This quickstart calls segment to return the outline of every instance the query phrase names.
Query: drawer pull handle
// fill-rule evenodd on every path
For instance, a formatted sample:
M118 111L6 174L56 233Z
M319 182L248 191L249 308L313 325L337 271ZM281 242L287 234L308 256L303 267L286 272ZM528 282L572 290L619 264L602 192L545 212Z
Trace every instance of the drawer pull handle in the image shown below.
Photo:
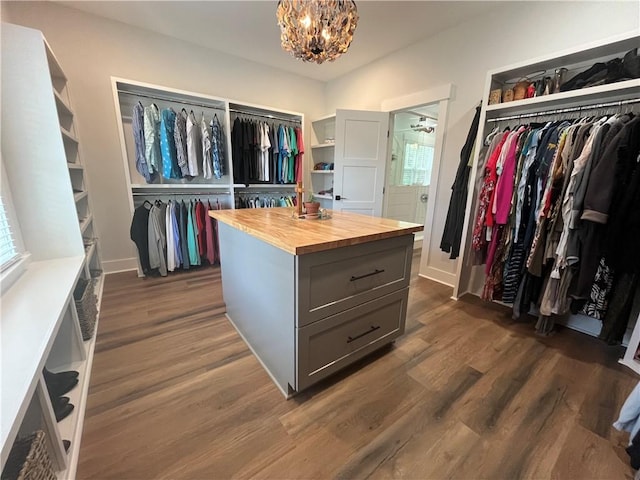
M365 332L354 337L349 336L346 343L350 343L373 332L381 328L379 327L381 326L371 326L369 330Z
M360 276L351 276L350 281L354 281L382 273L386 270L383 269L375 269L374 271Z

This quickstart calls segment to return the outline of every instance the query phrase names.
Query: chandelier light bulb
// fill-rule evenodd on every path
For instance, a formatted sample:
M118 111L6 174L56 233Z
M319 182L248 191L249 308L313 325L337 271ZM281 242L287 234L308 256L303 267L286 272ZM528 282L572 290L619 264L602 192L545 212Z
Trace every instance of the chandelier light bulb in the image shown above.
M326 61L333 61L341 55L346 53L352 41L359 17L354 0L279 0L277 10L278 24L281 30L281 43L284 50L291 53L294 57L307 62L314 62L320 64Z

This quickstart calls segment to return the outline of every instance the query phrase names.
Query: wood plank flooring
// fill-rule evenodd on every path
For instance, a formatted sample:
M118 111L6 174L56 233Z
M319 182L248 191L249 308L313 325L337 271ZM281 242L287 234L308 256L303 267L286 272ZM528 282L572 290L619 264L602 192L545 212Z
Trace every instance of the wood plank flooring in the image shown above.
M545 339L534 335L532 324L512 323L507 309L472 298L450 301L451 288L416 277L417 264L414 260L406 333L399 341L287 402L224 316L219 268L172 274L167 278L138 279L133 272L107 276L78 468L79 479L215 479L238 478L292 479L303 478L502 479L633 479L625 448L628 436L610 427L626 397L638 381L634 375L616 363L622 349L567 329Z

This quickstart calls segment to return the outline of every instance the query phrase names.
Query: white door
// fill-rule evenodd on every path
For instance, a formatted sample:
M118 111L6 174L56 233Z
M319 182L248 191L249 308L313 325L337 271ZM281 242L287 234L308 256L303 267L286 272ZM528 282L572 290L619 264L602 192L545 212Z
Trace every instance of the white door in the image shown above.
M351 110L336 110L336 129L334 175L334 196L333 209L339 211L346 211L373 216L382 216L382 211L385 167L386 162L389 113Z

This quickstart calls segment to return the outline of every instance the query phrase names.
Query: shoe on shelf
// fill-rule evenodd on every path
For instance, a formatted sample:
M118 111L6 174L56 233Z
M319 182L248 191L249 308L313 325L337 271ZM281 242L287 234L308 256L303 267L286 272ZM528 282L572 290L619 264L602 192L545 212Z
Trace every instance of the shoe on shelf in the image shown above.
M70 448L71 442L68 440L64 439L63 441L63 445L66 453L69 449Z
M55 373L50 371L46 367L42 370L46 381L57 379L78 378L80 372L74 371L64 371Z
M59 422L71 414L74 408L73 404L69 403L69 397L60 397L52 400L52 404L56 419L57 422Z
M65 394L72 390L78 383L78 378L73 378L71 377L65 378L64 377L59 380L55 380L45 381L49 394L52 399L56 397L60 397Z

